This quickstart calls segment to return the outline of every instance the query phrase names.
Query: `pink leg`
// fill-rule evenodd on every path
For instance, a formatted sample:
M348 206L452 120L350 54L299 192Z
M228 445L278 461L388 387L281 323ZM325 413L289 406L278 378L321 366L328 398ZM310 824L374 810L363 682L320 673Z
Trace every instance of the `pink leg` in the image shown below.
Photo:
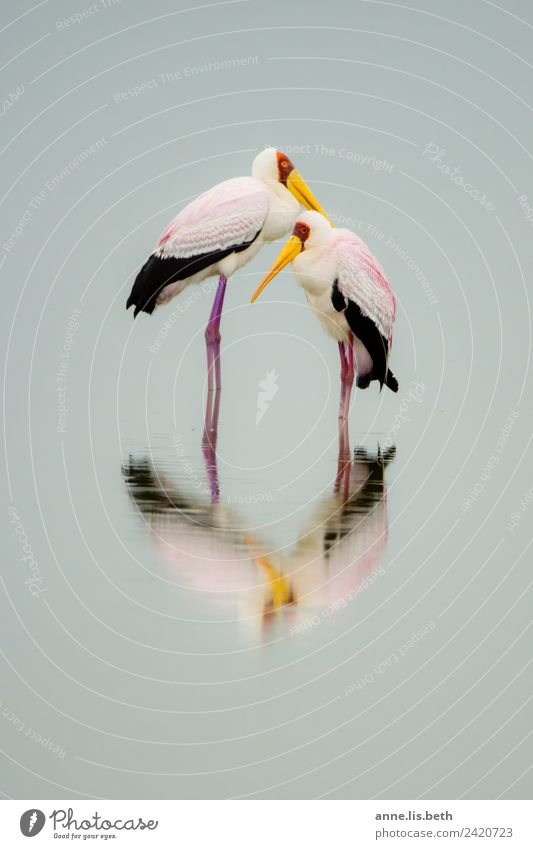
M220 407L221 387L220 344L220 323L227 281L225 277L221 274L209 320L205 332L207 355L208 381L208 389L202 445L210 486L212 503L218 501L219 495L219 489L216 450L217 434Z
M348 501L350 492L350 476L352 464L351 461L349 441L348 428L348 424L346 421L346 449L347 459L345 467L344 483L343 492L343 500L345 504Z
M345 381L346 387L344 395L344 401L343 418L348 421L351 393L354 380L354 363L353 340L353 335L350 333L348 340L345 344L347 349L347 371Z
M349 474L351 456L350 456L348 421L339 418L339 445L337 471L334 488L334 492L339 492L341 483L346 477L347 473Z
M217 437L221 395L221 390L217 388L214 393L210 390L208 393L203 436L202 441L202 449L206 465L206 469L210 485L211 499L212 503L218 502L219 498L219 487L216 448L217 448Z
M222 274L219 278L218 285L210 316L205 332L207 359L208 392L205 419L205 432L210 432L213 427L213 389L220 390L221 386L220 353L220 323L227 281Z
M353 354L351 354L351 344L340 342L338 343L341 365L341 387L338 422L339 422L339 448L337 474L335 484L334 491L338 493L342 481L345 477L350 464L349 432L348 428L347 411L349 407L349 394L353 380ZM350 383L350 360L352 363L352 374ZM348 356L346 354L346 347L349 347Z
M345 352L344 342L338 342L338 345L341 363L341 381L345 379L347 367L348 364Z
M219 486L216 447L216 426L213 430L208 431L207 426L204 430L202 442L202 449L206 467L210 488L211 502L216 503L219 499ZM218 406L216 414L218 418Z
M354 368L353 337L350 333L347 342L338 342L339 351L341 362L341 391L339 409L339 420L346 420L348 417L351 392L354 379Z
M339 342L338 345L341 364L340 378L341 380L341 389L339 407L339 421L343 420L344 412L345 384L348 366L348 361L346 357L344 342Z
M205 335L207 350L208 380L208 392L213 392L213 373L215 377L215 387L218 391L221 387L220 356L220 323L227 281L223 275L220 275L218 285L209 320L206 328Z

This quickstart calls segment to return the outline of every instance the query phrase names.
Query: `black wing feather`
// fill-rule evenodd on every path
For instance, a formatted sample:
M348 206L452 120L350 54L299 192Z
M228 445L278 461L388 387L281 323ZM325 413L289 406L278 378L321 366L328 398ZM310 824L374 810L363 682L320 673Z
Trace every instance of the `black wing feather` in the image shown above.
M358 305L344 296L338 286L338 281L334 281L332 292L332 304L336 311L344 311L347 322L352 332L364 345L372 359L373 365L372 371L367 375L358 377L358 386L366 389L372 380L377 379L380 383L380 388L384 384L394 392L398 392L398 382L392 373L387 367L387 362L389 346L388 341L380 332L370 317L364 315Z
M351 330L365 346L373 361L372 372L365 378L364 382L358 383L362 388L366 388L372 379L378 379L381 387L386 380L388 348L388 342L382 335L372 320L363 314L359 306L354 301L349 301L345 311L345 316Z
M189 277L220 261L232 253L237 253L241 252L251 245L259 235L260 229L253 238L241 244L230 246L226 248L186 258L173 256L163 257L152 254L141 269L136 278L126 305L127 310L135 304L134 318L141 311L151 314L156 306L157 297L166 286Z

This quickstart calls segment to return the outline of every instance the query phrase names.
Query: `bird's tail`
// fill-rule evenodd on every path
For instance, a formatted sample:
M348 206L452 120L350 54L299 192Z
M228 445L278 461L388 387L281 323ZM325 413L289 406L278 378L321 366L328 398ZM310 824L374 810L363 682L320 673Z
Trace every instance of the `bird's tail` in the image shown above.
M162 289L169 282L168 275L166 272L165 261L158 258L152 254L138 273L133 285L126 306L126 310L135 305L134 318L142 311L151 314L156 306L157 298Z
M397 380L391 371L388 368L385 381L385 385L395 393L398 391L399 385Z

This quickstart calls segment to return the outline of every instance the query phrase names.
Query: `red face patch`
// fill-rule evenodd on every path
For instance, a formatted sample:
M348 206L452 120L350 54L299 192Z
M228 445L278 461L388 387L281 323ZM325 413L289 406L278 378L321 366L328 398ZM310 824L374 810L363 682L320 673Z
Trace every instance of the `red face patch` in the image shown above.
M308 225L302 222L297 222L295 226L293 231L293 235L297 237L301 241L303 245L309 236L310 232L310 229Z
M294 166L290 159L282 152L278 150L277 155L279 182L286 186L288 177L290 173L294 170Z

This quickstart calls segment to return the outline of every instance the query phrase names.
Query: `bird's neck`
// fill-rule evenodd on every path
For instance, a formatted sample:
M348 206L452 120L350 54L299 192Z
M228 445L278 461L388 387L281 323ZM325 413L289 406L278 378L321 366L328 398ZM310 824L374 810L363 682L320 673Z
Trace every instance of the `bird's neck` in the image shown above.
M297 256L293 262L293 268L297 281L309 295L319 296L331 288L334 277L334 269L329 267L331 263L328 260L328 253L327 249L321 249L317 247L312 250L304 250Z
M279 239L286 235L292 230L296 218L300 210L300 206L298 202L284 186L278 182L268 182L264 184L269 188L270 200L269 209L262 232L262 236L265 241L271 241Z

